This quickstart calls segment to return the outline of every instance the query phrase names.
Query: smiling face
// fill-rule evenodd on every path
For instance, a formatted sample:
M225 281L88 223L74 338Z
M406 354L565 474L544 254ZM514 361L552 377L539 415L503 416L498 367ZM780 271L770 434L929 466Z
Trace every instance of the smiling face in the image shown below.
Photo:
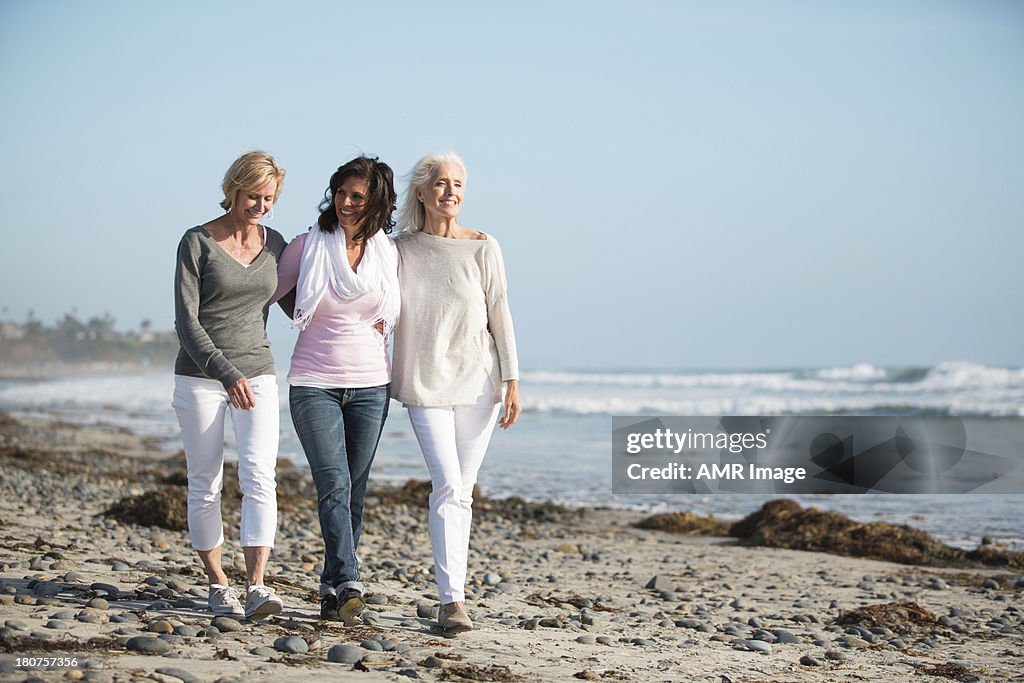
M465 175L458 166L448 163L442 163L437 168L431 182L427 185L417 190L417 197L421 200L429 218L436 220L452 220L456 218L461 210L465 180Z
M277 181L272 179L257 188L237 191L233 202L230 211L245 224L258 225L260 221L272 208L277 190Z
M347 232L357 229L363 218L369 192L369 185L366 180L350 175L335 192L334 205L339 226Z

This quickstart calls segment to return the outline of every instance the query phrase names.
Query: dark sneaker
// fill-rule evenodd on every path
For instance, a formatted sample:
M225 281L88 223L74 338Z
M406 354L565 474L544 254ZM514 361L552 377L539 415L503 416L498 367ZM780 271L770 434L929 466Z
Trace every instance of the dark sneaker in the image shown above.
M348 588L343 591L338 599L339 605L338 611L339 619L345 626L352 626L361 624L362 622L360 615L365 608L365 604L362 594L358 591L352 588Z
M333 594L328 594L321 597L320 608L320 619L328 621L340 621L339 608L340 604L337 595Z

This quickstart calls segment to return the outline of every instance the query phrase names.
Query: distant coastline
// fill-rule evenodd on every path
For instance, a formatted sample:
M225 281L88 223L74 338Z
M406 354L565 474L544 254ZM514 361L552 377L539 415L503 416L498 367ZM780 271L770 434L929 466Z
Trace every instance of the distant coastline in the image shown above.
M179 347L174 331L152 331L148 321L142 321L139 330L121 331L114 329L115 319L110 316L94 317L84 321L69 313L51 326L31 318L23 323L0 320L0 379L39 379L64 375L119 371L131 371L155 367L170 367Z

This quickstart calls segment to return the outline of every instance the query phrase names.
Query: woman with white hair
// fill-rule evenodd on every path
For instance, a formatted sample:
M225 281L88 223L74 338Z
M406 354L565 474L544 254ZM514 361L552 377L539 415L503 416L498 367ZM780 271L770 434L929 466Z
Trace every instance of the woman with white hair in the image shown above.
M399 276L403 313L395 332L392 396L405 405L433 483L429 501L429 526L440 596L439 623L447 633L454 634L474 628L464 606L472 507L472 491L500 410L504 411L498 423L504 430L516 423L521 412L518 382L518 361L502 254L496 238L458 223L466 180L465 165L457 155L450 153L424 156L412 170L399 222L403 232L396 241L400 257Z

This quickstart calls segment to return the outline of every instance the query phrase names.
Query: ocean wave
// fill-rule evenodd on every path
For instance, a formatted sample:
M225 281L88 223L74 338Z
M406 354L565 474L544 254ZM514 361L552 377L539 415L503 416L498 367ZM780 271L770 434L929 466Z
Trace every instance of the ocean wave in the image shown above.
M931 397L905 398L894 401L885 396L843 397L790 397L756 396L682 399L640 397L626 398L620 397L538 396L527 404L525 411L531 413L573 415L676 415L699 416L740 415L822 415L845 414L870 415L936 415L1024 417L1024 398L1018 397L1015 403L1008 403L993 397Z
M818 378L829 380L841 380L859 382L863 382L876 381L886 379L888 374L886 370L867 363L860 363L855 365L847 367L839 367L820 370L815 373Z

